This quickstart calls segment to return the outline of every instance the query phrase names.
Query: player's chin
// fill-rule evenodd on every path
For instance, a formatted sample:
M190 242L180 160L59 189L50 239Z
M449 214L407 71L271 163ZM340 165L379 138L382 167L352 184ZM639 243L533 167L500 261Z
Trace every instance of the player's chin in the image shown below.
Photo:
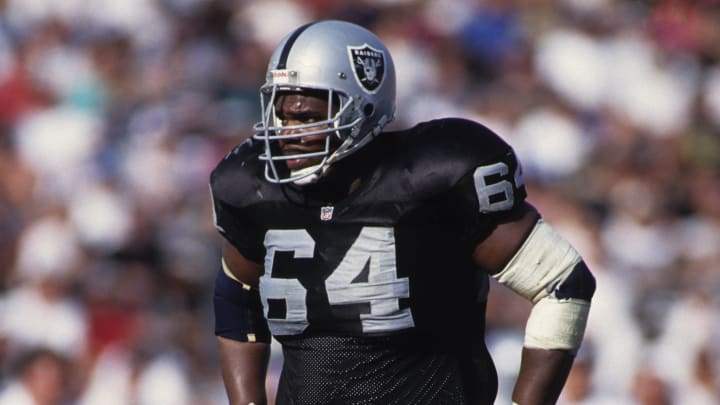
M320 158L306 158L302 159L290 159L285 161L287 166L289 170L294 171L304 169L308 167L314 166L319 164L323 160Z

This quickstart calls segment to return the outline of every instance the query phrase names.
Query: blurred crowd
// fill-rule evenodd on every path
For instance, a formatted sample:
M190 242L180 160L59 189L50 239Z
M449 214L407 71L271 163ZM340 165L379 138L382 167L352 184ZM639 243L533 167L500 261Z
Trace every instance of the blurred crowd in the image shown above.
M720 2L716 0L454 0L4 0L0 2L0 405L212 405L226 403L214 344L211 299L213 278L219 266L219 237L214 229L207 182L211 168L232 146L246 138L259 115L258 87L263 81L268 56L282 36L300 24L319 18L339 18L362 24L376 32L392 51L398 76L398 115L390 129L403 128L434 117L464 116L486 124L514 146L523 163L530 202L577 247L595 273L598 285L586 337L561 399L561 404L720 404L720 168ZM503 288L491 288L487 341L495 358L500 378L499 403L508 403L529 304ZM280 361L276 347L269 386Z

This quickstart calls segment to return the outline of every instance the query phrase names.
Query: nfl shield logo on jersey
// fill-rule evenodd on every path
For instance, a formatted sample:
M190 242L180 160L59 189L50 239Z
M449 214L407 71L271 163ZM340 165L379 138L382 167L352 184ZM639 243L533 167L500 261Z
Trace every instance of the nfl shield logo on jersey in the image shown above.
M385 68L385 60L383 52L374 48L367 44L357 47L348 46L348 50L355 77L361 87L370 93L374 93L381 84L384 78Z
M321 207L320 219L323 221L328 221L332 219L334 207L332 206L325 206Z

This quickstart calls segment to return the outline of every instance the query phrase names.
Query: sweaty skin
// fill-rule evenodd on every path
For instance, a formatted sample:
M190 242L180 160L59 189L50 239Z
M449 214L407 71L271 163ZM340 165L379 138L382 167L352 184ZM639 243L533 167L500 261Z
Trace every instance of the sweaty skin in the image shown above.
M279 95L275 104L276 114L283 126L291 126L308 124L328 119L328 104L327 93L323 92L313 93L288 92ZM326 138L330 135L330 150L336 150L340 143L340 138L331 134L320 134L298 138L278 141L283 155L324 151L326 142ZM292 159L285 161L290 170L297 170L319 164L323 157L301 159ZM282 135L300 133L307 130L298 129L294 130L281 131Z

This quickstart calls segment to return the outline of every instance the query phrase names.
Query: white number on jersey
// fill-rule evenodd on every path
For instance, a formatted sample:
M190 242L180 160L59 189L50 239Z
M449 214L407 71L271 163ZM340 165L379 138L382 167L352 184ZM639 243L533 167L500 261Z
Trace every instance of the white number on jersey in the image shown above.
M407 278L397 278L394 234L392 228L372 227L365 227L333 273L327 278L325 283L329 301L331 305L353 304L370 302L370 314L360 314L363 332L385 332L414 326L409 307L400 311L399 298L409 298L409 282ZM368 266L367 282L352 282Z
M364 227L339 264L325 281L325 285L330 305L339 305L369 303L370 313L359 315L363 332L386 332L408 328L414 326L410 308L400 309L399 298L409 298L409 279L397 277L394 233L392 228L380 227ZM277 278L272 277L275 252L288 251L293 252L293 258L313 258L315 242L306 230L269 230L264 238L267 251L265 262L265 273L260 279L260 295L271 332L275 335L299 334L308 327L307 315L306 289L297 279ZM268 318L269 300L285 300L286 315L284 319ZM367 270L367 281L355 281L365 270Z
M524 183L522 176L522 170L520 165L518 164L513 177L514 184L510 181L502 178L507 176L509 172L509 168L507 164L502 162L498 162L489 165L477 167L473 174L475 189L478 200L480 212L492 212L506 210L513 207L515 200L514 190L521 187Z
M273 263L276 251L292 251L294 258L313 258L315 242L306 230L271 230L266 233L264 243L267 250L265 261L265 274L260 277L259 284L260 295L268 325L273 334L281 335L298 334L304 331L308 325L307 316L306 295L307 291L297 279L277 278L272 278ZM281 320L268 318L269 299L280 300L285 300L286 306L286 318Z

